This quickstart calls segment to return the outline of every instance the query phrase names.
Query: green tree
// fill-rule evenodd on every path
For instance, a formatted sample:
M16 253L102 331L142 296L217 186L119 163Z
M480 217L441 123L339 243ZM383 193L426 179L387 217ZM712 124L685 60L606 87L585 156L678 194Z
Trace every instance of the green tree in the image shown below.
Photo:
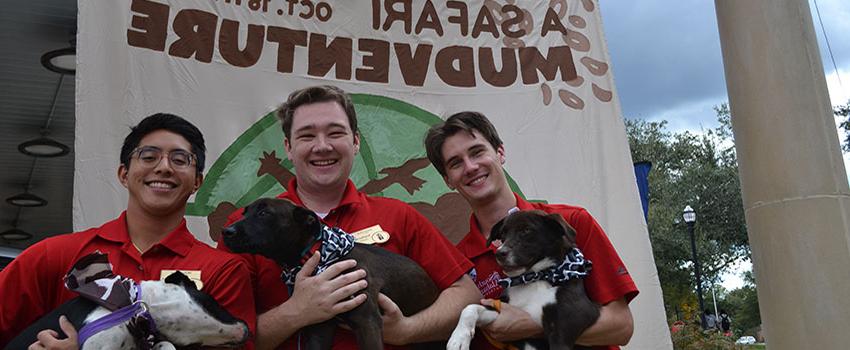
M732 319L731 327L736 336L749 335L755 336L756 330L761 324L760 313L756 289L754 285L754 280L751 272L746 272L745 277L746 285L741 288L725 293L723 300L720 304L722 308L728 311Z
M719 276L735 262L750 256L737 170L737 162L731 130L730 113L726 104L715 108L720 126L697 135L688 131L675 133L668 131L666 121L652 122L641 120L627 120L626 125L633 161L651 161L653 166L649 176L650 198L648 225L655 259L669 318L678 318L677 311L684 303L696 305L691 248L686 226L681 219L683 208L688 204L693 207L697 214L695 233L705 292L710 295L708 287L719 282Z
M846 152L850 152L850 101L849 99L846 105L841 105L834 107L834 112L835 116L841 118L840 128L844 130L845 134L845 138L842 143L842 149Z

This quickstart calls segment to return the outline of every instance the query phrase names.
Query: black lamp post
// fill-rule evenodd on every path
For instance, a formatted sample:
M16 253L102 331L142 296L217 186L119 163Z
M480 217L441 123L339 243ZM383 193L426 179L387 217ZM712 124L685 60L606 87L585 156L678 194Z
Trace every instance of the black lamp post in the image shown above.
M696 213L688 204L683 211L683 218L687 225L690 238L694 266L699 307L699 311L701 326L704 330L707 327L704 311L704 303L702 291L700 266L697 255L694 232L694 225L696 221Z

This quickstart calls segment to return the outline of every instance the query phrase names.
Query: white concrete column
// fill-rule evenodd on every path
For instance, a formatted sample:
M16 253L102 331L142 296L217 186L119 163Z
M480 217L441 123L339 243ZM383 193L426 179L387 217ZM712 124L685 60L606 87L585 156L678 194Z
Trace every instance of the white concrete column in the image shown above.
M763 323L769 349L850 349L850 199L850 195L809 6L807 0L715 0L721 40L746 217Z

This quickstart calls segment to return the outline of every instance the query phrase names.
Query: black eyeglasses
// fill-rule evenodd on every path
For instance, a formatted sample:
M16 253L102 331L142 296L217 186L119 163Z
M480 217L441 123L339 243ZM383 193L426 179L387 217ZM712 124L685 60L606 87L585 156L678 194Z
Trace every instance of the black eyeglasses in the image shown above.
M131 157L135 156L135 157L143 167L154 167L159 164L164 154L168 157L169 163L174 169L186 169L196 162L196 156L193 154L187 151L179 149L166 152L157 147L151 146L142 146L136 148L131 153Z

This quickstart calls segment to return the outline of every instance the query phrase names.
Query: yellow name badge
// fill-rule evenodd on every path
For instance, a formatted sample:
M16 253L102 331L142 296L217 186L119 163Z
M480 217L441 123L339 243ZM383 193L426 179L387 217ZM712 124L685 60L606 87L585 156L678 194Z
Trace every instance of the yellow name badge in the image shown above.
M390 238L390 234L382 229L380 225L376 225L363 229L351 234L355 237L355 242L363 244L374 244L387 242Z
M203 287L203 283L201 280L201 270L161 270L161 274L160 281L164 281L167 277L173 273L178 271L182 273L188 277L188 278L194 282L198 290L201 290Z

